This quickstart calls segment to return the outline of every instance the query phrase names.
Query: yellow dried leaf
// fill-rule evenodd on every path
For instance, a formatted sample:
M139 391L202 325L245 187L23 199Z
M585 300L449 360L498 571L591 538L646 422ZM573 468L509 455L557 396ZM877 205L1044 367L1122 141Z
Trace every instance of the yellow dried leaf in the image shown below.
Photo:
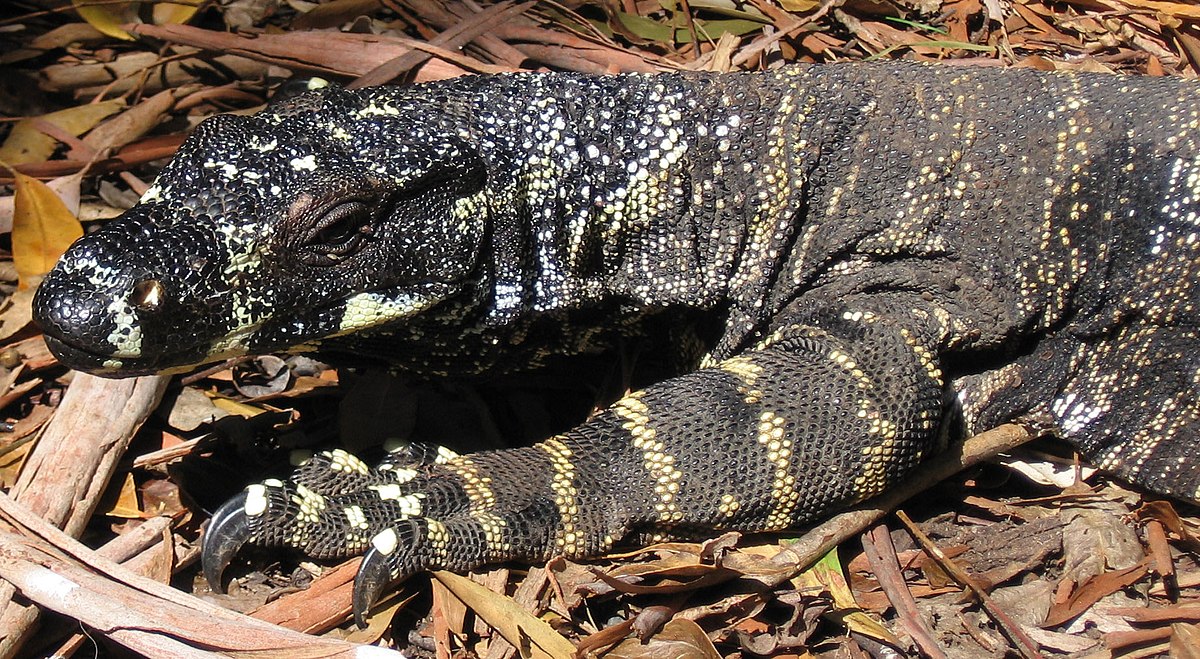
M177 0L173 2L162 2L154 5L152 14L153 22L157 25L186 23L198 10L202 0Z
M101 33L121 40L134 40L133 36L123 29L122 25L141 22L141 2L137 0L71 0L78 14ZM177 24L186 22L196 13L202 0L175 0L171 2L154 2L149 18L155 24Z
M522 655L536 658L567 659L575 655L573 644L555 631L544 621L530 614L509 598L491 591L467 578L444 571L435 571L433 576L477 615L515 647L523 649Z
M40 280L53 266L70 245L84 233L81 224L54 191L41 181L14 171L15 186L12 237L13 262L18 274L19 282L18 288L22 290L32 290Z
M100 32L111 37L123 40L131 41L135 38L120 27L124 24L138 22L139 9L141 2L134 0L123 2L111 0L72 0L73 5L80 16Z
M212 402L215 407L229 413L247 418L256 416L265 412L262 408L247 404L227 398L217 396L212 398Z
M17 122L0 149L0 160L12 165L47 161L53 153L58 141L37 129L37 122L28 119ZM74 136L82 135L107 117L123 108L125 103L119 100L111 100L98 103L82 105L42 115L36 119L52 124L61 130Z
M788 12L797 13L807 13L813 11L822 5L818 0L780 0L779 5Z
M140 519L145 516L139 504L137 488L131 473L127 472L121 484L115 493L111 490L99 507L99 512L109 516L130 519Z

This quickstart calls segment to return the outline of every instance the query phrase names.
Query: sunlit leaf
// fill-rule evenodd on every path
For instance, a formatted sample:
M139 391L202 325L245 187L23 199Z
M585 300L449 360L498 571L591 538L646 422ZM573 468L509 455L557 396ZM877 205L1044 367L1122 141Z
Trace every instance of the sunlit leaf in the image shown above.
M131 473L127 472L118 490L111 491L98 508L98 512L113 517L132 519L139 519L145 516L139 504L137 488Z
M19 289L30 291L53 266L70 245L83 234L82 226L60 198L43 182L14 171L15 191L12 242L13 259L19 280Z
M81 17L103 34L122 40L134 40L133 36L123 29L121 25L142 22L141 7L143 3L138 0L72 0L73 5ZM179 24L188 21L198 10L202 0L175 0L171 2L155 2L148 17L154 24Z
M134 0L123 2L111 0L72 0L73 5L81 17L103 34L122 40L131 41L135 38L122 28L121 25L137 22L141 2Z
M153 7L152 16L154 24L160 25L169 24L179 24L186 23L198 10L203 0L176 0L172 2L164 2L156 3Z
M228 413L248 418L254 417L265 412L262 408L230 399L218 396L213 398L212 402L215 407Z
M39 130L35 121L28 119L16 122L0 150L0 160L13 165L46 161L51 157L58 141ZM37 118L43 121L52 124L61 130L74 136L82 135L107 117L123 108L126 104L119 100L110 100L99 103L82 105L46 114Z
M550 625L526 611L509 598L494 592L464 577L443 571L435 571L433 576L478 616L498 632L511 644L522 651L522 656L564 659L574 656L574 646L565 638L553 630Z
M693 621L685 618L676 618L666 623L661 630L646 639L630 638L626 639L603 655L611 659L720 659L721 656L702 628Z

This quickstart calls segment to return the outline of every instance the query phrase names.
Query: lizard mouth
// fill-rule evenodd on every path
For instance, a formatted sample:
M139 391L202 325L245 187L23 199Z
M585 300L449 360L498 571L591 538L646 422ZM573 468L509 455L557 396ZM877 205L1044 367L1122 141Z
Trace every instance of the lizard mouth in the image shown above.
M47 346L59 361L70 368L100 376L117 377L188 372L198 367L241 355L314 350L323 341L412 318L446 298L452 287L442 283L427 282L410 289L358 293L336 303L305 313L288 313L235 328L217 337L197 342L177 339L189 336L176 325L171 333L177 338L173 346L163 341L159 331L152 332L159 340L149 340L144 333L138 335L140 354L96 348L112 346L76 340L72 333L51 322L42 322Z
M116 357L112 355L93 352L75 345L48 332L44 334L45 342L51 353L64 365L72 369L99 376L110 377L126 377L187 371L198 365L201 355L197 354L197 359L184 366L173 368L160 366L164 360L156 359ZM179 363L178 359L173 359L170 363Z

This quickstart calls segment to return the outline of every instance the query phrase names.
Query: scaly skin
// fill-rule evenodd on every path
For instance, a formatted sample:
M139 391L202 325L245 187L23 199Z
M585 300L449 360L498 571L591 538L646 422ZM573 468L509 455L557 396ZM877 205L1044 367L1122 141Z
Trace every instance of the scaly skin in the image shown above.
M1200 87L1178 80L880 64L793 68L758 74L625 76L533 75L469 78L408 88L314 91L250 117L215 117L202 124L136 207L71 249L40 289L34 310L56 355L73 367L113 376L178 370L235 355L279 350L364 355L431 378L533 368L547 358L588 352L671 319L707 319L703 360L687 371L629 395L574 429L531 447L463 456L401 454L374 470L341 452L322 454L287 483L255 485L219 513L209 534L209 574L217 576L243 541L289 545L323 557L368 551L356 598L360 610L386 581L430 566L464 570L485 562L602 553L620 539L698 531L787 529L883 491L933 451L943 423L968 432L1036 415L1046 416L1095 463L1156 490L1196 500L1200 481L1191 447L1197 426L1197 299Z

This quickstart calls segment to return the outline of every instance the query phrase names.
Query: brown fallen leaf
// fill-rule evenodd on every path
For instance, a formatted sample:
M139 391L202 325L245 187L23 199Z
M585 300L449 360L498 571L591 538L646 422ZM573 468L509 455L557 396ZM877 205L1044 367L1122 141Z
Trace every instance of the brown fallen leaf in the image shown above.
M84 144L96 151L110 152L125 146L137 140L167 118L176 98L177 90L165 90L127 109L115 116L106 120L91 130L83 140Z
M185 134L176 134L147 137L121 150L112 157L97 161L73 159L57 159L45 162L33 163L17 166L19 171L29 176L40 178L51 178L79 172L86 168L89 174L126 170L136 165L171 156L185 139ZM0 182L7 182L1 177ZM10 170L6 175L12 175Z
M1170 643L1170 659L1200 659L1200 625L1179 623L1173 625Z
M606 659L720 659L720 655L702 628L690 619L676 618L665 624L659 632L645 639L627 638L605 654Z
M1063 602L1057 602L1052 606L1042 627L1049 628L1060 625L1070 620L1089 608L1103 597L1120 589L1137 582L1148 573L1148 563L1144 561L1136 565L1124 569L1105 572L1087 579Z
M390 60L413 51L410 40L382 35L321 32L301 32L281 34L260 34L251 38L183 25L137 25L132 30L138 35L242 56L298 70L327 75L359 76ZM454 77L467 73L463 68L435 59L424 64L417 73L416 80L423 81Z

